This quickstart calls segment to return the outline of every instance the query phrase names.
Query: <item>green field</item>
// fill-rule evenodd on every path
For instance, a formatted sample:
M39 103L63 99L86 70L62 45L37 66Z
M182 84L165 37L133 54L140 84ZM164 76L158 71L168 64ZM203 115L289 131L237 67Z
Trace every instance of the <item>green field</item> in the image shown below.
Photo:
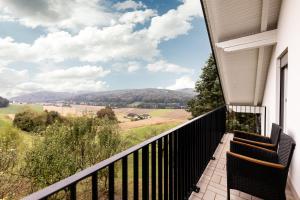
M27 109L29 109L33 110L37 112L39 112L43 111L43 107L41 105L33 104L28 104L20 105L12 104L5 108L0 108L0 114L15 114L19 112L21 112Z
M155 109L148 114L151 115L153 117L160 117L166 115L166 114L172 112L170 111L174 111L174 109Z
M128 143L129 141L129 145L134 145L144 141L152 137L164 132L180 124L181 123L175 122L168 122L170 123L151 125L146 125L142 127L133 128L125 131L121 131L122 136Z

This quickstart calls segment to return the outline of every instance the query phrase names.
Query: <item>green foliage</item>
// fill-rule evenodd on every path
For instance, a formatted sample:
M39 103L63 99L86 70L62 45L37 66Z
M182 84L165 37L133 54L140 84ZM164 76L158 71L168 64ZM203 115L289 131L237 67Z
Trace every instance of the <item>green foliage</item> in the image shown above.
M36 189L44 187L54 183L109 157L120 151L123 147L120 135L119 134L117 122L111 120L105 119L82 117L78 117L76 118L70 118L66 123L59 123L57 122L47 127L43 134L44 139L36 142L31 150L25 155L25 164L22 168L22 175L27 177L31 180L33 185ZM100 173L100 179L107 179L107 173Z
M41 130L45 129L47 120L47 115L44 113L40 114L30 110L29 110L19 113L16 114L14 119L13 121L13 125L18 128L24 131L31 132L37 132Z
M107 107L103 109L102 109L97 112L97 117L101 119L104 118L108 118L110 120L117 120L116 116L113 110L111 109L113 108Z
M259 133L261 132L260 125L261 123L260 114L246 113L240 113L232 112L228 112L227 117L226 130L231 132L231 131L235 130L239 130L249 132L254 132Z
M9 100L6 99L2 97L0 97L0 108L4 107L8 107L9 103Z
M8 169L13 167L15 165L17 157L16 152L19 141L19 138L18 131L12 127L8 125L4 125L6 126L2 126L0 130L0 173Z
M187 110L192 113L192 116L195 117L205 113L224 104L223 96L218 76L217 67L214 59L212 55L211 54L209 58L206 63L206 64L202 69L202 74L201 74L199 79L196 83L195 90L199 94L194 98L188 102L188 108Z
M4 196L8 196L11 190L11 186L12 186L15 180L11 174L13 170L17 163L18 159L17 149L19 145L20 141L19 134L18 136L18 131L11 126L9 125L5 125L0 127L0 184L0 198L1 200ZM8 184L3 184L3 183L7 183Z
M13 125L24 131L31 132L39 132L45 130L47 126L48 126L56 122L57 121L62 123L63 119L58 112L52 111L48 112L48 111L41 112L41 113L30 110L27 110L16 114L14 119L13 121Z
M56 111L52 111L48 112L46 109L45 113L46 111L46 118L47 116L46 124L47 126L55 123L56 122L60 122L60 123L64 121L63 117L57 112Z

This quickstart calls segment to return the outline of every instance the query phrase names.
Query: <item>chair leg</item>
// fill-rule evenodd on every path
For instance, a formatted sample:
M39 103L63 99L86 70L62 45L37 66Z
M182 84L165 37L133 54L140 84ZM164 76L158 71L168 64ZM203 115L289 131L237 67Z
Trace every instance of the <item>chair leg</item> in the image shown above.
M227 187L227 200L230 200L230 189L231 188Z

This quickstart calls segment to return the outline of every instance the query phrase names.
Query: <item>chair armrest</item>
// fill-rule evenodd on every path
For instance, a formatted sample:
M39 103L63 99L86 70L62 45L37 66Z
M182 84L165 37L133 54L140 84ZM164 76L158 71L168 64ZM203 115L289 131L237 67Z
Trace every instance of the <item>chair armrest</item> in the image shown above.
M233 153L235 153L250 157L265 161L272 162L276 163L278 160L278 156L276 152L272 150L249 144L237 141L231 141L230 144L230 151Z
M250 144L257 146L258 146L269 149L273 150L277 150L276 149L277 146L275 144L260 142L246 139L237 137L234 137L233 140L236 141L237 141Z
M242 138L244 139L256 141L266 143L270 143L270 138L268 137L263 136L258 134L245 132L243 131L234 130L233 133L234 131L234 137Z
M241 162L250 164L254 164L255 165L273 170L284 170L285 168L285 166L281 164L270 162L265 161L253 158L246 156L231 152L227 152L227 158L229 162L230 158L231 157L235 158Z

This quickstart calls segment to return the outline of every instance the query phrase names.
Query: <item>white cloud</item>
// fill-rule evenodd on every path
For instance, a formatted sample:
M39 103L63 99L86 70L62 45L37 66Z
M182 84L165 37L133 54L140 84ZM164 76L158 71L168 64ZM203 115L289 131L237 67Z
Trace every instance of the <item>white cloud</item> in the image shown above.
M180 73L187 73L192 72L192 70L188 68L183 67L175 64L169 63L164 60L161 60L154 63L152 63L147 65L147 69L152 72L163 72Z
M62 80L54 82L52 80L43 82L25 82L21 84L18 84L15 88L22 92L23 93L27 93L37 91L47 91L66 92L74 92L74 93L82 91L100 91L105 90L109 87L108 86L104 81L97 80L93 80L75 79L66 81L62 79Z
M103 81L99 80L100 78L104 77L110 73L110 70L105 70L100 66L94 66L86 65L84 66L78 66L65 69L60 69L52 71L47 72L43 72L37 75L32 83L26 83L25 87L26 86L30 86L34 88L41 88L38 90L62 91L76 92L81 91L99 91L107 88L107 84Z
M0 58L2 62L23 61L23 60L35 62L40 62L46 60L52 60L55 62L61 62L70 59L78 59L81 61L93 62L129 59L137 59L150 60L154 58L159 52L157 48L158 43L156 41L148 39L145 31L134 31L134 26L129 24L124 24L104 28L88 27L80 31L78 34L73 36L67 32L63 31L55 32L39 38L32 44L18 43L10 38L0 39L0 42L3 42L0 47Z
M44 72L38 74L34 76L30 77L27 70L16 70L5 67L0 67L0 83L1 87L0 96L11 97L19 95L25 93L40 91L56 91L60 92L65 91L71 92L88 91L99 91L107 89L109 87L106 82L99 79L109 74L111 70L105 70L99 66L91 66L87 65L85 66L73 67L66 69L60 69L52 71Z
M129 62L128 69L127 67L128 72L131 72L129 73L134 72L140 69L140 67L139 63L135 62Z
M112 19L116 18L116 15L113 13L103 5L103 1L95 0L88 0L90 1L82 0L31 0L0 0L0 12L2 16L7 16L6 19L13 19L24 25L29 27L34 28L38 26L48 27L50 29L64 28L71 29L76 29L81 28L84 26L93 26L97 25L101 26L105 25L109 25Z
M149 9L145 9L147 10L138 10L130 12L127 12L122 15L119 19L120 22L123 23L131 23L135 24L140 23L142 24L149 20L152 17L157 15L157 12L155 10Z
M184 76L183 77L176 79L175 84L171 85L167 87L166 88L166 89L175 90L187 88L194 88L195 86L195 82L190 78L192 77Z
M96 66L84 65L86 66L74 67L73 67L65 69L60 69L48 72L45 72L38 75L38 78L42 80L55 80L64 79L62 80L71 79L75 79L86 78L93 79L103 77L109 74L110 72L110 70L105 70L100 66Z
M30 52L31 45L24 43L16 43L13 38L9 37L5 37L7 38L0 38L0 64L5 65L9 63L14 61L27 60L32 60L35 55Z
M25 81L29 80L29 75L27 70L17 70L5 67L0 67L0 84L1 88L0 92L0 96L6 97L10 97L16 95L20 90L15 88L16 86L17 85Z
M161 16L157 16L152 18L150 27L149 28L149 37L158 40L167 40L175 38L180 35L187 34L187 33L192 27L191 22L194 17L198 17L202 15L201 10L201 6L199 0L184 0L183 4L177 7L177 9L172 9L170 10L165 14Z
M127 1L119 2L117 3L112 6L118 10L136 9L141 8L146 8L145 4L144 6L143 3L139 1L140 2L136 2L132 0L125 0Z
M137 71L141 68L141 63L136 61L130 61L126 62L121 62L113 63L111 66L112 71L117 72L127 72L131 73Z

